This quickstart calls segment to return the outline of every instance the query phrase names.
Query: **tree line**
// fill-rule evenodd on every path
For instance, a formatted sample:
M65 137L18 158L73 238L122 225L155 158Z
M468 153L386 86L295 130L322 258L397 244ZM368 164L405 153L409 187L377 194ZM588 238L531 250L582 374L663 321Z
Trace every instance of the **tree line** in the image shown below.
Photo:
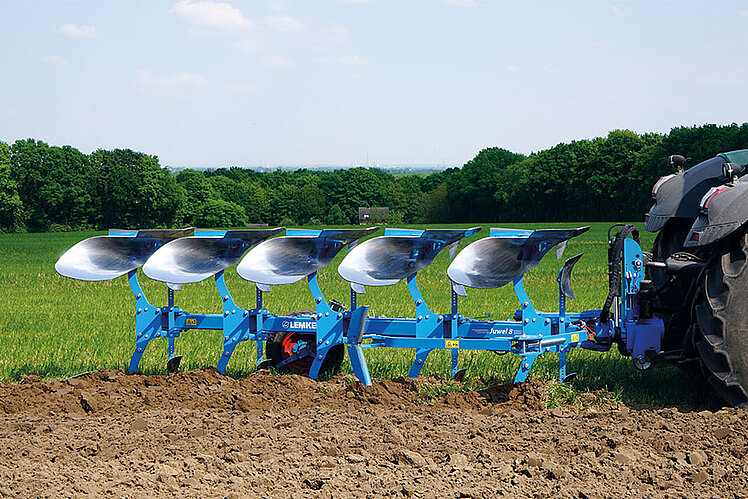
M666 158L673 153L689 157L687 167L726 151L748 148L748 123L722 126L712 125L673 128L668 134L639 134L625 130L612 131L605 137L564 143L526 156L496 147L482 150L462 167L421 175L388 173L375 168L353 168L330 171L300 170L262 172L236 167L202 171L187 169L174 172L161 166L157 157L128 149L98 150L86 155L72 146L52 146L35 139L19 140L10 145L0 141L0 232L81 230L86 229L172 227L187 225L203 227L236 227L256 223L275 225L337 225L358 223L358 206L389 206L391 223L605 221L640 220L651 204L650 188L660 176L672 173Z

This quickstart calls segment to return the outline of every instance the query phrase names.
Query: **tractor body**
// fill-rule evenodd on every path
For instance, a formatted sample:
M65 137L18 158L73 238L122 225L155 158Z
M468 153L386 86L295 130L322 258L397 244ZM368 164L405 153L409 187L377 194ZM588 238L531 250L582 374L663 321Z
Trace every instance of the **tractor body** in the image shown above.
M661 356L668 364L675 364L697 375L703 374L718 394L731 405L748 407L748 281L748 176L748 149L721 154L684 171L681 167L685 161L676 161L679 171L660 179L653 188L654 205L646 216L645 229L658 233L647 270L647 278L652 282L653 312L666 325L663 340L667 353Z

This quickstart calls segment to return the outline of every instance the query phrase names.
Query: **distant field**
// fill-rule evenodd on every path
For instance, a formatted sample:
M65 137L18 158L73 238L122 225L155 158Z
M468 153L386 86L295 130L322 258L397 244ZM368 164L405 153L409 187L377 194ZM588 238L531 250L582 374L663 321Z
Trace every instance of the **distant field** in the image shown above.
M51 378L61 378L99 368L126 369L133 349L134 305L125 276L108 282L86 283L61 277L54 271L54 263L65 250L80 240L103 233L78 232L10 235L0 235L0 380L14 380L25 374L37 374ZM578 350L570 355L569 370L580 374L572 385L574 391L606 389L613 397L636 403L697 403L704 393L701 387L694 391L694 381L675 369L663 369L645 373L635 372L630 361L613 352L603 355ZM581 252L586 253L576 267L573 283L577 297L567 308L577 311L601 306L607 291L606 261L607 251L606 234L609 224L595 223L589 232L571 241L564 256L569 257ZM185 332L177 343L177 352L184 356L181 367L185 370L215 366L222 349L220 332ZM461 314L471 317L490 315L500 319L512 316L517 304L509 286L499 290L468 290L468 296L460 301ZM467 380L510 380L519 362L513 355L500 356L487 352L463 352L460 363L468 369ZM538 310L557 309L557 272L561 265L550 252L538 267L525 276L526 287ZM450 290L446 272L449 261L447 251L443 251L430 266L419 273L418 281L431 310L449 311ZM359 296L359 304L370 304L373 315L413 316L414 308L404 283L384 288L367 288L367 294ZM396 377L406 375L414 355L410 350L373 349L365 351L373 377ZM315 308L303 281L292 285L276 287L265 295L265 305L272 313L283 314L296 310ZM177 304L188 311L220 314L221 306L212 279L200 283L186 286L177 295ZM342 251L333 264L319 272L319 282L327 298L348 302L348 284L337 275L337 266L344 255ZM255 369L254 343L241 344L232 357L227 373L232 376L244 376ZM151 342L140 364L141 370L147 373L165 373L166 339ZM241 279L233 268L226 271L226 280L237 302L250 308L254 301L254 286ZM449 376L449 355L447 351L433 352L421 374L443 378ZM547 354L537 361L530 376L552 380L557 374L557 355ZM141 275L141 283L152 303L166 301L166 287ZM576 227L585 224L567 223L563 224L523 224L522 228ZM653 235L642 231L643 246L647 249L652 245ZM488 236L487 225L484 230L461 244L460 249L475 238Z

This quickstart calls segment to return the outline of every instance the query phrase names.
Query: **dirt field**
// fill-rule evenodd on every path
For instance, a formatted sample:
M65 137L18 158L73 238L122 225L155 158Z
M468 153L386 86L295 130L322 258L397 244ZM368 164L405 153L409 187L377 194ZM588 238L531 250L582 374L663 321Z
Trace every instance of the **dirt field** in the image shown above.
M238 381L207 369L167 377L131 375L105 370L60 382L43 382L29 377L21 383L0 385L0 495L12 497L336 497L651 497L746 497L748 484L748 417L736 409L608 407L545 409L542 402L543 386L531 382L519 388L501 385L480 392L454 393L425 403L413 381L378 381L368 388L341 376L324 383L293 375L275 376L263 371Z

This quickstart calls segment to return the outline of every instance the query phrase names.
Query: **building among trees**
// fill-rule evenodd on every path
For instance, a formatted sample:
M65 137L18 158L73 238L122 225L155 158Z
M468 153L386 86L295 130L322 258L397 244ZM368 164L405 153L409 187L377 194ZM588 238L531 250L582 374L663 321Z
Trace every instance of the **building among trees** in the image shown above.
M390 214L390 209L387 207L358 207L358 214L359 224L371 224L384 223L388 218Z

